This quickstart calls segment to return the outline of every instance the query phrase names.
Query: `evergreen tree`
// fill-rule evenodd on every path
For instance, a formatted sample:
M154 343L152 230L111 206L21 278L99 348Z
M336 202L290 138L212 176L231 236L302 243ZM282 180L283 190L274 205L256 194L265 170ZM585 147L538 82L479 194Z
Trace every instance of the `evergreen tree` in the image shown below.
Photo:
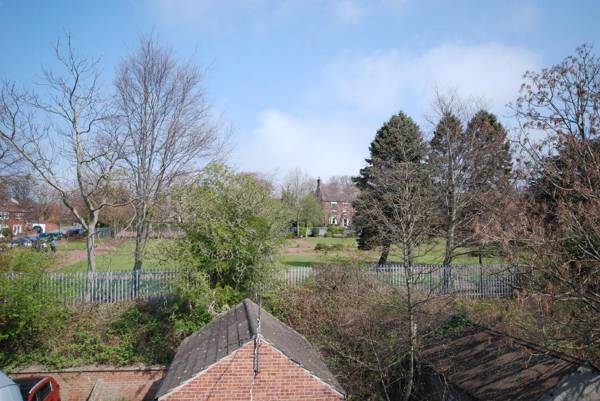
M419 127L412 119L403 112L394 115L378 130L374 139L370 145L370 158L366 159L367 166L360 170L360 176L352 178L354 182L361 191L359 198L368 197L372 202L374 192L373 185L377 173L383 171L385 166L396 165L402 163L421 163L426 155L426 147ZM354 204L356 211L354 222L359 234L358 244L360 249L371 249L376 246L384 246L379 263L383 264L387 261L390 243L382 239L385 235L379 235L380 227L377 227L369 217L367 212L368 204L359 201Z
M434 181L440 189L438 202L439 206L439 226L445 239L445 252L443 264L449 265L456 256L459 248L477 243L481 245L481 236L476 227L481 227L493 212L494 205L499 204L496 197L506 192L511 184L512 158L506 131L493 114L482 109L471 118L465 131L459 118L450 112L444 113L437 125L431 141L431 151L429 160L434 170Z
M471 191L485 192L502 188L503 186L507 185L512 173L512 158L510 144L507 138L507 132L494 114L484 110L480 110L472 118L469 122L466 131L466 135L472 143L473 148L470 153L469 157L471 173L469 185Z

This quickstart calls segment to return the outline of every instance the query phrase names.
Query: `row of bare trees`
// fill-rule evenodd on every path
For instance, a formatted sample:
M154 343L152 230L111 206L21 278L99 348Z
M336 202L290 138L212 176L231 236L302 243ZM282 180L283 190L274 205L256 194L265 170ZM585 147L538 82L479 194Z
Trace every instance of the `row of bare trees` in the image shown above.
M211 118L202 85L202 73L195 64L178 61L170 49L161 46L151 38L142 38L137 50L122 60L116 71L113 87L103 87L97 60L81 57L75 51L71 38L67 37L65 42L56 44L55 54L61 68L59 72L44 70L42 84L38 85L38 91L20 89L13 83L4 81L0 94L0 162L33 174L50 186L86 232L87 244L88 271L95 272L94 240L100 215L109 209L127 206L133 210L131 221L136 233L135 270L141 270L151 222L159 204L168 196L169 188L221 154L222 144L220 133Z

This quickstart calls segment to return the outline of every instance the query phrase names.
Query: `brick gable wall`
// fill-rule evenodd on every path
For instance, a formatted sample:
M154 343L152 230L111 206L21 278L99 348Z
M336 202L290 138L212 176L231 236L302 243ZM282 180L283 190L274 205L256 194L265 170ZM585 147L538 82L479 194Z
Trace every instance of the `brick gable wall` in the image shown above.
M336 391L332 387L316 378L303 368L291 361L283 354L266 342L261 343L259 354L259 362L260 370L252 387L254 346L254 341L250 342L212 366L194 378L183 384L160 399L166 401L249 401L252 388L254 401L335 401L342 400L343 396Z

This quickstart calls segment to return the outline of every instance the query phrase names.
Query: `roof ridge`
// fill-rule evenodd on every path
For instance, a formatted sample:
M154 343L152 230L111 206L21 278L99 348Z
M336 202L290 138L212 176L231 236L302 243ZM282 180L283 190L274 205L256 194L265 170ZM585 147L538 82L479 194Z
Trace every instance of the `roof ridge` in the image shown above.
M248 298L247 298L242 301L246 315L249 329L251 336L254 337L258 335L257 323L253 318L251 312L251 308L254 306L258 307L259 306L254 303Z

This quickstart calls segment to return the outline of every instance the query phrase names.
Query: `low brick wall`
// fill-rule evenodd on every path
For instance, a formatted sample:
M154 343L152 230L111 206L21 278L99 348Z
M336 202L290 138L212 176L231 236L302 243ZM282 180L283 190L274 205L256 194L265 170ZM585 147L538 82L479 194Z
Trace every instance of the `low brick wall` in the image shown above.
M166 368L162 366L144 367L100 367L87 367L73 368L57 371L48 371L40 369L21 369L17 371L8 372L8 376L14 379L19 378L50 375L58 381L61 387L61 401L86 401L97 381L100 386L98 390L99 397L94 400L99 401L152 401L160 383L166 372Z

